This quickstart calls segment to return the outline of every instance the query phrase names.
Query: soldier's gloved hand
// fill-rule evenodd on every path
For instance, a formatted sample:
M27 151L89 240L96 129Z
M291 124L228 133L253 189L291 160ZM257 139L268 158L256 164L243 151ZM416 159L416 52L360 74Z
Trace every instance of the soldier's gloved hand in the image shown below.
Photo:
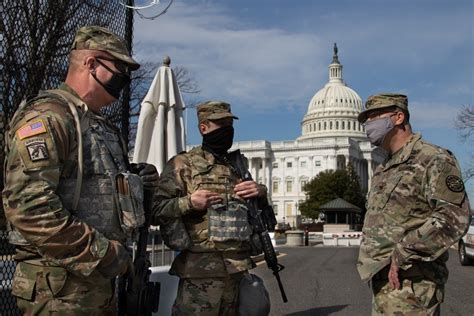
M153 164L143 163L137 163L139 164L132 163L131 166L131 172L136 174L140 176L142 180L145 189L153 189L157 187L158 185L159 176L158 172L156 168Z
M122 271L121 271L119 275L122 276L133 276L135 272L134 265L131 257L130 259L124 267Z

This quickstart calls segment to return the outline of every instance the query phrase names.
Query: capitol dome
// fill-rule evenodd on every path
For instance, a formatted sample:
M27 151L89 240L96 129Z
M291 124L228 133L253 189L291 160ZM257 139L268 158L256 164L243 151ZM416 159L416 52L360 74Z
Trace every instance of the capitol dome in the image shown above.
M304 139L320 137L329 137L340 136L349 137L366 138L365 130L362 125L358 122L357 117L362 110L362 101L359 95L345 84L342 77L342 66L338 59L338 50L336 44L334 44L334 53L332 62L329 66L329 82L320 90L314 95L309 104L307 112L302 121L302 135L298 139Z

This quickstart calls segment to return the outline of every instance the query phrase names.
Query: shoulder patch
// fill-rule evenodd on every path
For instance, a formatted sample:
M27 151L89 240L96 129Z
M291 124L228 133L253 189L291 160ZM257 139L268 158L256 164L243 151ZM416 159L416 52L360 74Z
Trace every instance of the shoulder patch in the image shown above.
M454 192L460 192L464 191L464 186L463 182L461 178L455 175L448 175L446 178L446 184L449 190L453 191Z
M30 123L28 123L20 128L17 132L17 135L20 140L44 133L47 132L46 126L43 121L43 120L40 119Z
M47 146L46 141L44 138L36 137L35 138L29 139L25 141L25 145L29 155L31 161L35 162L36 161L44 160L49 158L49 155Z

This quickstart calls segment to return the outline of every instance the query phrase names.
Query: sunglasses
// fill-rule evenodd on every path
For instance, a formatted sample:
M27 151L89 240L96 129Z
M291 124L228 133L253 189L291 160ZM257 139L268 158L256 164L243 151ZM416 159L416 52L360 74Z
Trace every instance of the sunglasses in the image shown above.
M125 75L130 76L131 75L131 71L128 66L129 65L117 59L114 59L101 56L98 56L94 58L102 65L107 68L104 64L100 62L100 60L104 60L112 62L117 70L121 73Z

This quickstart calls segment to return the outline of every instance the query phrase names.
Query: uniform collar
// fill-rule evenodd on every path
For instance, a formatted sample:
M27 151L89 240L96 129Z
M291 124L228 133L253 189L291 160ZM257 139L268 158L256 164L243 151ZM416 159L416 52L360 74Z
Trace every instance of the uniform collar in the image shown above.
M69 93L80 101L81 103L76 104L76 106L80 108L85 112L90 112L88 111L88 107L87 105L83 100L76 92L76 91L71 88L67 83L63 82L58 86L58 88L57 89L65 91Z
M71 94L82 101L83 102L84 102L76 92L75 90L74 90L68 85L64 82L63 82L59 85L58 89L63 90Z
M203 149L202 146L198 146L194 148L190 151L194 151L197 155L197 156L201 157L208 162L209 165L213 165L216 161L216 160L213 154Z
M383 165L383 171L387 170L393 166L403 163L407 161L411 155L412 152L415 145L421 138L421 134L419 133L414 133L405 145L400 149L397 152L393 153Z

